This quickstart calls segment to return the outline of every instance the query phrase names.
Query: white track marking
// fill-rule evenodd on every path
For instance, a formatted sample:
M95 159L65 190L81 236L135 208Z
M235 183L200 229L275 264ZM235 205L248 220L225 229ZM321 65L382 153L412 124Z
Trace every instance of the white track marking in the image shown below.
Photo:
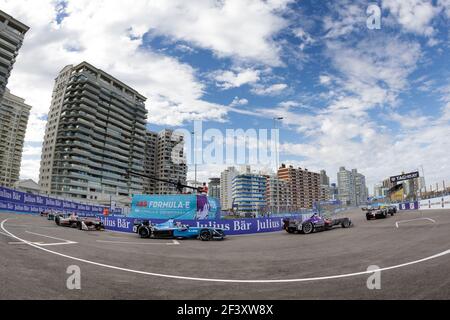
M174 239L173 241L173 245L180 245L180 242Z
M403 220L396 222L396 228L399 228L399 224L402 223L406 223L416 221L427 220L433 223L436 223L436 221L430 218L416 218L418 219L404 220Z
M64 242L52 243L34 243L40 246L53 246L64 245L73 244L77 244L77 242L72 241L64 239L54 237L46 235L35 233L28 231L26 231L26 233L34 235L51 239L56 240L62 241Z
M5 233L1 232L0 233L0 234L6 236L7 237L11 237L11 236Z
M67 255L44 248L22 239L16 236L5 229L4 225L8 218L0 223L0 228L12 237L29 245L43 251L62 257L76 261L97 266L115 270L138 274L157 277L181 280L209 282L230 283L292 283L316 281L325 280L345 278L364 275L373 274L374 271L365 271L353 273L330 276L326 276L309 278L274 280L240 280L218 279L214 279L189 277L161 274L142 271L119 267L96 262ZM376 271L379 272L396 269L420 263L441 257L450 254L450 249L440 253L418 260L402 264L389 267L381 268Z
M10 242L7 244L12 245L26 245L26 243L22 242ZM41 242L33 242L33 244L39 245L43 245L45 243Z
M173 242L169 243L165 243L155 242L157 243L151 242L134 242L116 241L100 240L96 240L96 242L101 243L119 244L123 244L142 245L180 245L180 243L178 241L174 240Z

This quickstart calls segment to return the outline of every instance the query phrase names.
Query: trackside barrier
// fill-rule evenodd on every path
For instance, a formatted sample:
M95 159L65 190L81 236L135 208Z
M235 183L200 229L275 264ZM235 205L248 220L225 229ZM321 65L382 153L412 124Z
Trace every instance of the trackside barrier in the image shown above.
M283 218L261 218L257 219L246 219L224 220L173 220L192 227L209 227L220 228L224 230L226 235L237 235L261 233L274 232L283 230ZM116 217L101 217L102 220L107 230L130 233L133 233L133 226L136 218ZM167 220L152 219L151 222L157 224L166 222ZM299 219L306 219L302 216L298 216Z
M450 209L450 196L442 196L444 197L440 197L429 199L427 199L419 201L419 207L417 207L421 210L429 210Z
M419 202L415 201L416 202L411 202L401 203L397 205L397 206L400 211L409 210L418 210L419 208Z
M87 216L93 216L102 214L105 207L93 205L84 204L72 201L63 200L39 195L30 194L14 190L8 188L0 187L0 212L5 211L15 213L23 213L38 214L43 211L52 210L64 213L78 212L76 214ZM122 212L121 208L116 208L112 214L121 214Z
M399 211L400 210L435 210L450 209L450 196L442 196L444 197L439 197L417 201L398 204Z

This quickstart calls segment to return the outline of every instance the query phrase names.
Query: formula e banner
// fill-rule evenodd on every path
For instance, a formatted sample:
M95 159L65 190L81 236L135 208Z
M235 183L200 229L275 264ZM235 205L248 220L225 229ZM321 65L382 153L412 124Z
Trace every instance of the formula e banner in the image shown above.
M275 232L283 230L283 218L262 218L258 219L244 219L222 220L183 220L175 219L175 222L180 222L185 225L193 227L210 227L223 229L226 235L236 235L260 233L271 232ZM131 233L133 232L133 226L136 219L132 218L102 217L101 218L107 230ZM150 221L154 224L158 224L166 222L168 220L153 219ZM311 215L306 215L303 219L308 217ZM302 219L302 215L296 218Z
M70 213L75 212L81 216L95 216L103 213L105 207L92 205L83 204L76 202L64 200L43 196L25 193L2 187L0 187L0 211L6 211L18 213L39 213L43 211L52 210L64 213ZM122 214L122 208L116 208L111 214Z
M446 209L450 209L450 196L445 196L443 197L439 197L430 199L422 200L419 203L419 209L422 210L433 210Z
M216 219L220 213L220 208L218 200L204 195L135 195L132 200L132 207L130 217L136 218L169 220L169 219L192 220L201 220Z

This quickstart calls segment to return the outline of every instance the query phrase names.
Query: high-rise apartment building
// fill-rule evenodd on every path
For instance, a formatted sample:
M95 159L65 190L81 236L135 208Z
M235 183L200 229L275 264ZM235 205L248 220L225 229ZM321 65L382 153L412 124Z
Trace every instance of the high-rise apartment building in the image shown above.
M292 196L289 190L289 186L287 181L272 176L268 176L266 184L266 198L267 208L270 213L280 213L289 212L294 210L292 202Z
M284 163L278 171L278 178L286 181L289 194L288 200L291 201L293 208L298 209L309 208L313 208L315 202L319 202L321 193L320 188L320 174L312 172L306 169L299 168L295 168L292 166L286 166Z
M221 173L220 184L220 196L221 194L220 201L222 210L226 211L227 210L231 210L233 207L232 188L233 180L238 174L238 170L234 167L230 167Z
M145 176L149 177L157 177L157 151L158 133L147 130L146 131L145 151L144 164L144 172ZM157 190L157 181L153 179L148 178L144 178L144 194L156 194Z
M0 101L1 101L6 89L9 77L19 51L22 45L24 37L29 28L29 27L0 10Z
M26 130L31 107L25 103L25 100L10 93L7 88L0 103L0 185L8 187L12 187L19 179L23 148Z
M247 217L253 217L259 215L266 207L266 183L267 177L263 175L248 173L244 174L240 174L234 177L232 184L232 191L233 207L240 215Z
M345 169L345 167L341 167L337 174L338 186L338 196L340 201L345 205L357 206L365 204L367 201L368 193L366 185L365 176L357 172L357 168L350 171Z
M187 175L187 171L186 158L184 152L184 137L171 130L166 129L158 133L147 131L146 136L146 141L144 171L149 176L168 181L179 182L186 185ZM147 178L144 178L144 192L147 194L174 194L178 193L176 186L172 184Z
M220 200L221 197L220 192L220 182L221 184L220 178L210 178L210 180L208 184L208 194L209 196Z
M143 193L143 178L128 174L129 171L143 173L147 112L145 108L145 97L119 80L87 63L83 62L75 66L66 66L56 78L45 134L42 153L39 184L44 192L71 198L78 198L96 200L107 195L128 196Z
M320 184L323 186L329 186L330 184L330 180L325 170L321 170L320 173Z

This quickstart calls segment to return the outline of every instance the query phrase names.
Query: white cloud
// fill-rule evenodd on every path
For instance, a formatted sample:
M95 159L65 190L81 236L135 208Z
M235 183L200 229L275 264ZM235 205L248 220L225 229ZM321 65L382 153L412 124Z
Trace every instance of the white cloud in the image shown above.
M437 7L433 6L432 1L428 0L404 0L400 1L396 0L383 0L383 8L389 9L390 13L395 17L398 22L406 31L428 36L433 36L434 30L431 24L434 17L439 13L440 9Z
M257 95L263 95L261 96L270 95L278 95L288 88L288 85L284 83L278 83L280 84L275 84L268 86L260 85L256 85L252 88L251 92Z
M411 88L410 77L416 69L423 55L420 46L412 41L407 42L394 37L385 37L381 38L373 37L359 41L355 46L351 41L343 42L335 40L327 41L327 54L336 72L319 77L319 81L336 94L329 95L327 107L305 114L292 110L288 104L260 112L268 117L275 116L284 116L283 123L302 134L304 140L300 143L284 143L281 148L285 156L301 158L298 165L317 171L324 168L330 173L337 172L340 166L359 169L368 179L369 187L390 175L410 170L415 170L422 164L426 167L428 181L439 181L449 177L450 167L448 160L450 125L450 88L445 85L439 89L443 104L440 114L433 116L424 115L417 111L400 112L396 110L400 94L409 92ZM390 128L385 124L387 120L395 122ZM385 112L387 116L373 116Z
M242 99L238 97L235 97L233 101L230 106L234 107L235 106L244 106L248 104L250 102L247 99L243 98Z
M325 85L327 85L331 83L332 79L330 76L326 75L320 75L319 80L320 84Z
M438 6L443 9L448 18L450 18L450 0L438 0Z
M57 13L61 13L61 7L53 0L0 0L0 8L32 27L27 34L9 82L12 92L24 98L33 107L26 141L43 141L45 121L40 120L49 110L54 78L65 65L87 61L120 79L148 97L149 123L174 126L193 120L204 120L225 121L229 109L225 106L203 100L205 85L197 79L197 71L189 65L157 51L141 49L143 35L149 31L193 46L212 50L216 56L230 58L236 61L255 62L260 64L281 65L278 46L271 38L287 24L280 14L286 7L287 1L228 1L223 3L215 1L133 1L133 5L119 0L86 0L68 1L65 11L67 15L59 26L56 22ZM33 173L36 180L39 163L33 161L35 167L22 172ZM31 162L24 161L24 165Z
M141 10L152 29L153 33L169 36L175 39L189 42L200 47L210 49L219 57L231 57L238 60L247 61L256 61L274 66L282 64L279 55L280 49L276 43L270 39L287 25L287 22L276 13L284 9L289 1L259 1L255 0L205 1L198 0L188 1L164 1L148 1L148 6L144 6ZM140 2L134 1L134 6Z
M260 79L260 71L251 69L239 69L235 71L222 71L224 70L213 72L212 76L216 82L217 86L225 90L233 88L237 88L242 86L246 84L252 84L258 82Z
M300 45L300 50L302 50L303 51L306 47L311 45L315 43L316 42L308 32L307 32L302 28L297 28L293 30L294 35L302 41L302 42Z
M367 7L368 3L363 4L345 0L345 1L334 2L329 6L333 6L332 10L334 14L323 17L323 28L326 33L326 38L335 39L352 33L362 28L366 28L366 21L367 17L365 11Z

